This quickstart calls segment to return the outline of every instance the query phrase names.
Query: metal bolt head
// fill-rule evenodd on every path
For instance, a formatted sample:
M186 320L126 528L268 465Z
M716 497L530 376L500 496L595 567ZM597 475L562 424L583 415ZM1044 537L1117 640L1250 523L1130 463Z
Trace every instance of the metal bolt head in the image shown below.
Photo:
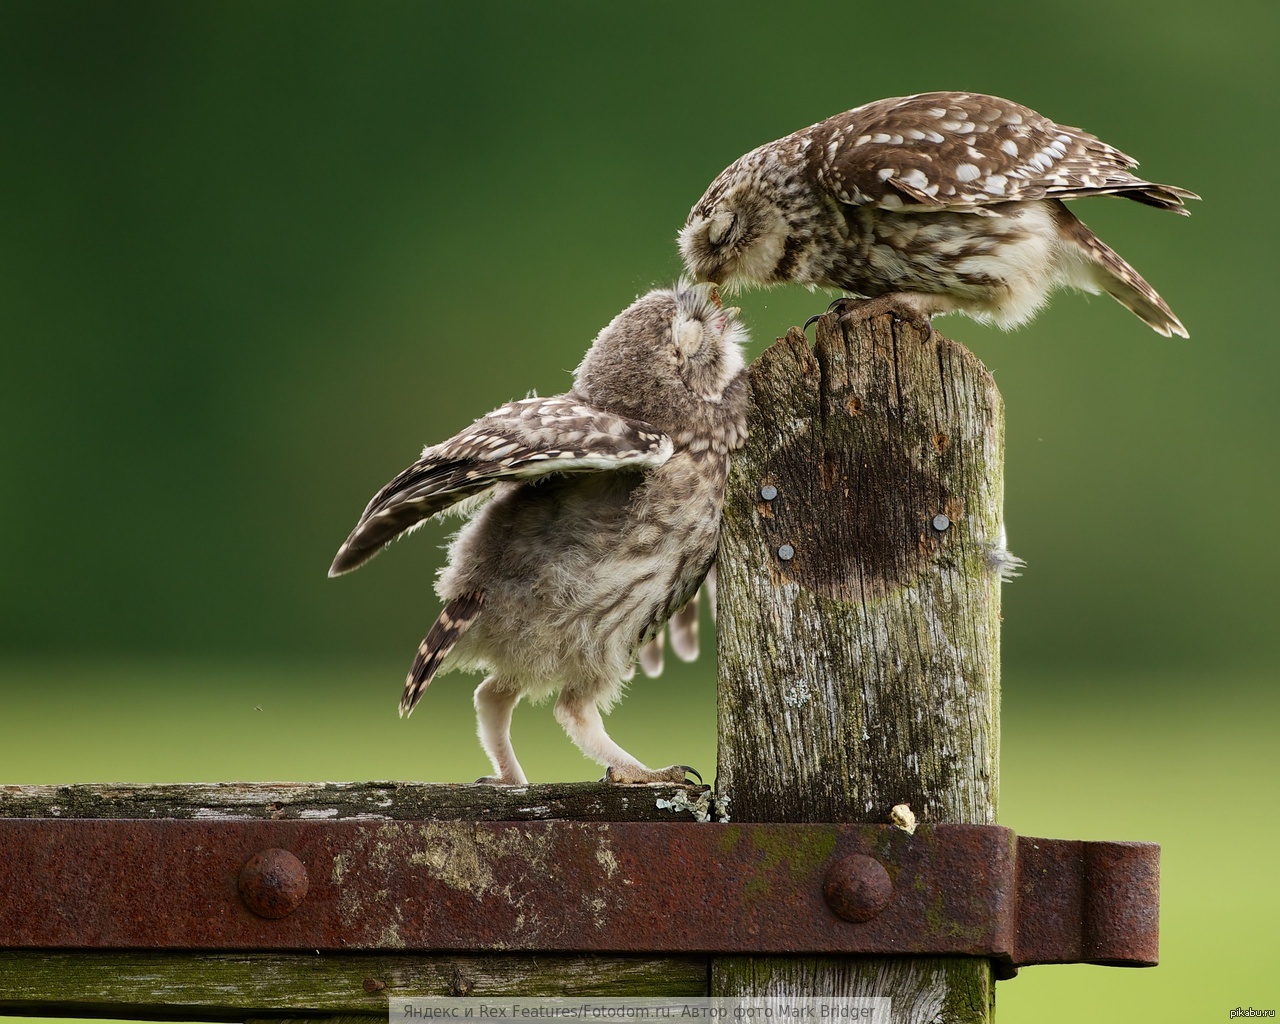
M760 488L760 497L766 501L772 501L777 497L778 491L776 486L770 484L766 484Z
M864 855L850 855L836 862L829 868L824 882L823 893L827 903L836 914L845 920L857 923L869 921L880 913L889 902L893 893L893 886L887 870L876 860Z
M933 517L932 522L933 528L939 532L942 532L949 528L951 522L948 516L941 512Z
M275 848L258 852L245 863L239 874L238 887L242 899L248 909L259 916L270 919L282 918L293 912L303 901L308 891L309 883L305 867L295 855L286 850Z
M793 546L789 544L784 544L779 547L777 552L778 558L784 561L789 561L795 556L795 550Z

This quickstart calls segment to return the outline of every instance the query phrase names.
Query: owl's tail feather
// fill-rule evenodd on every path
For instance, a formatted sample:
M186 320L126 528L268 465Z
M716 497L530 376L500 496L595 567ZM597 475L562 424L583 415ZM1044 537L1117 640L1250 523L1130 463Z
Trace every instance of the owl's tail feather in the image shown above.
M1095 237L1090 249L1098 267L1097 282L1101 288L1145 322L1158 333L1166 337L1177 336L1188 339L1188 331L1160 295L1119 255Z
M484 605L484 593L466 593L450 601L444 608L419 646L411 668L406 678L405 686L399 707L401 718L411 713L445 659L476 619Z
M1081 221L1059 204L1059 225L1064 239L1074 248L1078 266L1069 283L1086 290L1106 292L1163 336L1189 337L1187 330L1167 304L1147 281L1117 253L1104 243Z
M1104 195L1115 195L1187 217L1191 212L1186 208L1186 200L1198 200L1202 197L1191 191L1175 186L1148 182L1129 174L1123 173L1110 180L1097 184L1070 184L1049 186L1045 191L1046 197L1068 200Z
M1137 186L1118 190L1116 194L1144 204L1176 213L1183 216L1188 216L1190 211L1185 208L1185 200L1198 200L1202 197L1193 192L1174 186L1143 182Z

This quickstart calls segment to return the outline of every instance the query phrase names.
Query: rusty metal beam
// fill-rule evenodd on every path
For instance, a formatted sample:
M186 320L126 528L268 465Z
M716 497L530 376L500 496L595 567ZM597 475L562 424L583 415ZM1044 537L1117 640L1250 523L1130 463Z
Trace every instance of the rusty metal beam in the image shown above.
M1159 847L1152 844L1082 842L1021 838L999 826L923 825L913 836L891 826L550 822L169 821L0 819L0 947L15 948L676 953L929 953L991 957L1010 969L1033 963L1090 962L1143 967L1157 961Z

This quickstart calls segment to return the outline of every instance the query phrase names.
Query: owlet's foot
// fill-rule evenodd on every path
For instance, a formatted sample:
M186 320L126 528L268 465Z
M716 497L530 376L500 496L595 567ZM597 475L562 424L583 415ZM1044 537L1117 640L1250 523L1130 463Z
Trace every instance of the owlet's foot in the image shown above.
M681 765L672 765L665 768L653 770L642 768L636 765L625 765L608 767L602 781L618 784L639 784L666 783L683 784L687 781L686 776L691 775L697 778L699 784L703 783L701 775L692 767Z

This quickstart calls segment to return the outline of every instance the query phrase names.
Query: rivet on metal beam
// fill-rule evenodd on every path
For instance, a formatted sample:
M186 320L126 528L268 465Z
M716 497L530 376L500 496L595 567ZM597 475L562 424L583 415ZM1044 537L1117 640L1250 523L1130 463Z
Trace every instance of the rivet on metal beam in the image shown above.
M242 899L249 910L261 917L269 919L283 918L296 910L306 897L309 881L305 867L295 855L286 850L274 848L258 852L245 863L239 874L238 887Z
M828 869L823 888L824 897L831 908L840 918L857 923L869 921L880 913L892 898L893 886L887 870L874 858L863 855L852 855L839 860Z

